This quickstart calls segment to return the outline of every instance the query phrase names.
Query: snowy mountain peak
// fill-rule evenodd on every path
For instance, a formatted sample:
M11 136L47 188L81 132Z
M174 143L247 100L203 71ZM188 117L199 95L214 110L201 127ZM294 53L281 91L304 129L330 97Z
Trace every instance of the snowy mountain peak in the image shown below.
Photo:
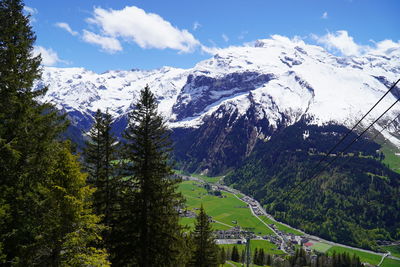
M283 123L287 125L294 123L305 115L313 117L315 123L321 124L333 121L349 127L366 112L387 90L400 73L400 54L398 50L381 48L356 57L341 57L331 54L319 46L306 44L303 40L274 35L269 39L256 40L254 46L232 47L220 50L211 58L201 62L191 69L180 69L168 67L147 71L136 70L126 71L110 71L99 74L80 68L44 68L42 81L37 85L49 84L49 90L44 100L51 101L64 111L83 115L88 119L99 108L103 110L107 109L116 118L124 116L140 91L147 83L158 98L160 111L168 118L171 127L199 127L211 117L217 119L223 117L223 113L234 113L238 116L248 116L250 108L257 120L267 120L269 128L276 128ZM366 121L371 121L400 96L400 90L387 96ZM400 112L398 106L388 114L387 118L392 118ZM400 145L397 138L385 132L387 138Z

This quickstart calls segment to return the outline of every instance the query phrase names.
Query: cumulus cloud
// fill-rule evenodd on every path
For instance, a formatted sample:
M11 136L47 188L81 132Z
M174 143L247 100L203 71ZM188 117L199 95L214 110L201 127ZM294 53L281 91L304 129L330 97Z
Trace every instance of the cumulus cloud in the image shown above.
M83 35L82 37L85 42L98 45L105 51L109 53L114 53L120 51L122 51L122 47L118 39L112 37L102 36L86 30L83 30Z
M195 21L197 22L194 22L193 26L193 30L195 31L201 27L202 26L199 22Z
M357 44L351 36L345 30L341 30L334 33L328 32L326 35L320 36L313 34L311 36L316 42L323 45L327 49L334 52L338 52L345 56L357 56L368 53L372 53L389 55L393 52L398 52L400 49L400 41L396 42L389 40L385 40L378 42L372 41L373 45L363 45Z
M330 33L329 31L326 35L322 36L313 35L311 37L319 43L324 45L327 49L331 50L338 51L344 55L347 56L360 55L363 51L364 48L354 42L353 37L349 36L347 31L342 30L335 33Z
M75 31L73 31L69 25L70 24L68 24L64 22L59 22L55 24L55 26L60 28L63 29L69 33L74 36L77 36L79 33Z
M222 39L226 42L230 41L229 40L229 37L225 34L222 34Z
M395 52L399 53L400 51L400 41L396 42L395 42L391 40L384 40L379 42L371 41L374 43L375 47L369 50L370 53L384 54L388 55L394 52L397 53Z
M33 56L36 56L40 54L42 59L42 65L47 66L53 66L60 62L66 62L59 58L57 53L53 50L51 48L47 49L41 46L35 46L33 52Z
M166 48L177 50L181 52L192 52L196 47L200 46L200 42L194 38L192 34L185 29L179 29L158 15L153 13L146 13L144 10L134 6L128 6L123 9L119 10L96 8L95 7L93 17L87 19L88 22L99 27L101 31L101 35L90 33L86 31L84 40L92 43L101 44L104 50L115 51L123 50L117 39L121 37L124 41L133 42L143 48L168 49ZM100 40L107 41L107 45L102 45Z
M325 11L322 15L321 18L324 19L328 19L328 12Z

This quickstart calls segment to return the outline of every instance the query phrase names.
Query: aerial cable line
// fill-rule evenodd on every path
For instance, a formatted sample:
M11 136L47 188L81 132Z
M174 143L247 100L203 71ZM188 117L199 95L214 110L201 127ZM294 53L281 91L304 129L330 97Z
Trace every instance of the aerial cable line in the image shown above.
M383 113L372 123L360 134L350 143L340 152L342 153L337 153L337 155L323 167L321 171L317 172L313 177L302 182L310 181L316 178L328 167L335 161L336 161L340 154L341 154L347 151L350 147L351 146L361 138L363 134L364 134L380 119L396 104L400 101L400 98L395 102ZM283 199L285 200L290 194ZM296 186L295 188L297 189L300 187ZM303 186L306 186L310 183L307 183L307 184ZM301 183L297 184L300 185L300 184Z
M347 133L341 138L339 142L334 145L329 151L317 164L313 169L313 171L317 169L321 164L322 162L326 160L329 156L344 140L366 117L382 100L387 94L393 90L400 81L399 78L390 88L369 110ZM367 131L385 114L397 103L400 101L400 98L395 102L371 124L360 134L340 153L343 153L363 135ZM332 164L336 160L339 155L338 153L335 158L322 168L322 170L318 172L309 179L305 180L311 181L324 171L324 169ZM280 202L284 202L304 181L301 181L294 186L283 198Z
M383 127L380 131L375 134L373 138L369 139L372 141L374 141L378 136L380 134L390 126L388 125L390 125L394 122L399 118L400 118L400 112L398 115ZM344 165L342 164L347 163L350 158L349 156L346 161L341 164Z

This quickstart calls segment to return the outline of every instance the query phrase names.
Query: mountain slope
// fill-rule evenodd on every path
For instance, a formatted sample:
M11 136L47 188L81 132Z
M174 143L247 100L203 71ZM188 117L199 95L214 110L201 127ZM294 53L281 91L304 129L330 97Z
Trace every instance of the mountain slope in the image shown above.
M159 108L174 131L178 159L184 168L215 174L230 170L250 154L257 140L270 138L279 129L293 124L305 117L313 118L311 124L322 125L331 122L350 127L386 92L388 87L400 74L400 50L372 51L365 55L357 57L337 57L318 46L310 45L298 40L293 40L280 36L273 36L272 38L258 41L251 47L232 47L220 50L212 57L187 70L166 67L161 69L149 71L110 71L102 74L98 74L79 68L67 69L45 68L42 83L49 85L49 90L44 100L54 102L60 110L69 114L75 130L87 131L91 122L93 114L97 108L107 109L118 120L115 127L117 132L121 132L126 122L126 114L141 88L148 84L156 95L159 102ZM400 96L400 90L396 89L393 93L389 95L365 121L364 125L375 118ZM400 146L399 136L393 135L399 128L398 122L382 134L396 146ZM379 131L386 121L398 114L400 107L396 107L374 128Z
M400 191L400 174L393 172L381 163L382 155L377 152L379 145L364 138L359 141L346 154L341 154L332 166L326 167L326 163L353 139L357 135L351 134L348 140L319 166L317 164L348 130L343 126L331 124L321 127L310 125L305 121L301 120L277 133L267 142L259 142L252 154L231 174L224 179L225 183L229 184L247 194L253 195L257 199L265 206L267 210L277 218L291 225L330 240L360 247L377 249L376 240L400 239L400 203L399 199ZM296 183L296 190L291 191ZM315 177L317 173L321 174Z

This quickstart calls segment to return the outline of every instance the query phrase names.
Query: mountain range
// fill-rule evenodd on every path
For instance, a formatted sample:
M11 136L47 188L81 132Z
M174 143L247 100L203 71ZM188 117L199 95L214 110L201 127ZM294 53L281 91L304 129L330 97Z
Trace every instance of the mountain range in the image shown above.
M168 67L152 70L109 71L99 74L80 68L44 68L42 80L36 83L39 88L46 84L49 89L43 100L53 102L58 109L67 114L72 123L70 128L71 136L79 143L90 127L93 120L93 114L97 109L108 110L115 119L115 131L119 135L126 124L127 114L136 100L141 89L148 84L158 99L159 109L174 132L177 159L189 170L211 174L219 174L235 167L252 152L258 140L268 140L279 129L292 125L305 117L312 118L308 123L320 125L332 123L350 127L385 93L400 73L400 49L373 50L361 56L346 57L336 56L319 46L307 44L301 40L275 35L269 39L259 40L251 46L233 47L217 50L213 57L199 63L190 69L180 69ZM377 117L400 96L400 90L395 88L360 125L365 126ZM400 147L399 120L381 134L397 147ZM396 106L372 128L379 131L392 118L400 112L400 106Z
M383 147L391 147L391 157L397 157L400 147L400 118L388 125L400 112L400 106L396 105L375 124L368 133L347 151L341 153L344 147L400 97L400 91L397 86L389 93L349 136L347 140L328 155L329 151L386 92L400 75L400 49L370 50L363 55L346 57L336 55L319 46L307 44L301 40L275 35L269 39L259 40L252 45L219 49L212 58L201 62L188 70L169 67L153 70L108 71L100 74L81 68L44 68L42 79L35 84L38 88L48 86L47 94L40 100L53 103L60 112L65 113L71 122L67 135L82 146L93 121L93 116L97 109L106 110L114 117L113 131L119 137L127 125L127 114L132 109L141 89L148 85L157 98L159 109L171 130L174 143L174 157L178 168L190 173L194 172L211 175L226 175L224 182L253 196L263 204L271 214L290 224L332 240L366 248L376 248L376 239L400 239L400 203L397 197L400 193L400 175L383 161L385 157ZM301 187L296 198L289 198L284 203L280 202L293 187L315 174L314 168L323 157L340 155L336 165L322 171L320 176ZM377 134L377 140L370 139Z

